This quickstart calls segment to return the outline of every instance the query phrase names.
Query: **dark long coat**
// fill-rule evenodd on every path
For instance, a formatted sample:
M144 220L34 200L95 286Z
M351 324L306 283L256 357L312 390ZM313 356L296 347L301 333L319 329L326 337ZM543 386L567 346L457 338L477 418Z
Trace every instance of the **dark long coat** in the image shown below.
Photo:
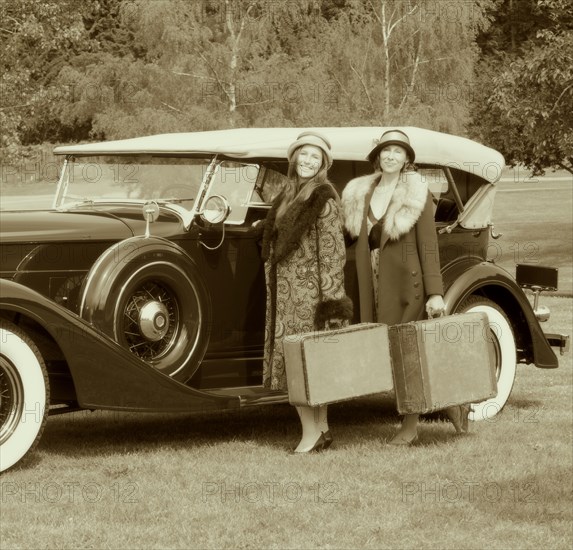
M376 311L374 296L374 283L367 229L367 218L370 202L374 189L379 182L381 174L376 173L351 180L343 191L342 202L345 219L345 228L351 238L358 238L354 244L360 305L360 318L361 322L376 321L391 325L420 319L424 316L425 304L429 295L436 294L443 295L443 286L441 274L437 238L433 216L432 200L426 183L415 171L401 174L382 222L377 285L378 302Z
M328 184L317 186L307 201L293 204L277 224L276 211L280 203L280 196L273 206L265 222L262 254L264 259L267 291L267 309L265 333L265 350L263 368L263 383L266 388L287 391L287 385L283 349L284 336L324 329L326 321L336 318L348 320L352 319L352 302L345 296L344 279L344 267L346 258L341 209L334 188Z

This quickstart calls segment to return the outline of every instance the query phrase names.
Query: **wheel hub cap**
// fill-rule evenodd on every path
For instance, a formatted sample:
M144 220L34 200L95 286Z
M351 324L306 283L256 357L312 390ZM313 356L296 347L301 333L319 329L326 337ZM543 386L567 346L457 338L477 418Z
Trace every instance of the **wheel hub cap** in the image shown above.
M142 335L149 340L153 341L157 341L165 337L169 329L169 320L168 311L165 305L160 302L152 301L147 303L141 308L139 316L139 326Z

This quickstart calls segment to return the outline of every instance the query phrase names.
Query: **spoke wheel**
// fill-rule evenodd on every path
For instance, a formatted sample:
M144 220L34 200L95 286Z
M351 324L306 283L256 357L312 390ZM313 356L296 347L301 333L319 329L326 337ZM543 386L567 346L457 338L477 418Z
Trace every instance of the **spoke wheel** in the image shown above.
M187 273L175 265L164 262L155 262L147 265L130 275L119 287L117 299L112 299L111 303L115 302L113 309L113 334L116 341L127 348L133 353L159 370L172 376L178 374L203 347L203 330L205 312L202 301L194 282Z
M170 287L156 281L147 281L129 297L123 312L123 319L117 319L120 325L119 330L123 335L130 351L145 361L153 361L163 356L172 346L175 335L179 334L181 330L180 308L177 298Z

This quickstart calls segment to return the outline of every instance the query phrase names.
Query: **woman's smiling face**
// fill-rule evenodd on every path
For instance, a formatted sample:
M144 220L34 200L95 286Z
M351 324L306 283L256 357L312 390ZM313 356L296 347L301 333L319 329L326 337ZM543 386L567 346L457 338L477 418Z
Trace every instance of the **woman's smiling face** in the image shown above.
M402 147L398 145L388 145L381 150L379 157L380 166L383 172L391 173L398 172L403 168L407 160L407 151Z
M298 151L296 163L296 170L299 177L307 179L315 176L321 168L323 160L323 154L321 149L313 145L304 145Z

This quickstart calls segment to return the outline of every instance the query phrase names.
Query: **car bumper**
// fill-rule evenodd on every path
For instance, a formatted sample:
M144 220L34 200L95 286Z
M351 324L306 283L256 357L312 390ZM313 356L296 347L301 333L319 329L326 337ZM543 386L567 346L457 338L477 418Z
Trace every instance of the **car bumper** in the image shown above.
M556 333L544 333L547 340L552 347L558 347L562 356L570 350L570 339L569 335L560 334Z

